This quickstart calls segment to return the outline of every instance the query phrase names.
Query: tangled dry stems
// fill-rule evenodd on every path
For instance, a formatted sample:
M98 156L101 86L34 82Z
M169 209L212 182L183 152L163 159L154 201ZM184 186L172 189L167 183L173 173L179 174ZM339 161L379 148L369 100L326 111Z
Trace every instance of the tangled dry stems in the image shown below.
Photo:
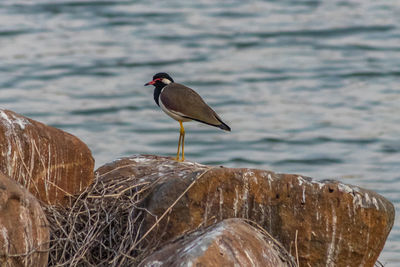
M44 207L49 223L51 237L49 261L49 266L76 266L80 265L91 266L112 266L135 265L140 261L140 254L152 243L147 240L137 244L139 238L144 215L149 212L139 206L156 182L140 182L134 179L120 178L106 181L97 176L96 182L80 195L70 200L73 202L72 207L68 208L50 206Z
M106 180L100 176L95 179L95 183L78 196L71 199L71 204L69 208L50 206L44 207L49 224L51 236L49 262L49 266L119 266L136 265L156 248L160 240L154 238L151 240L146 237L160 222L186 193L202 176L213 168L209 168L195 178L192 182L182 193L144 234L142 228L146 214L153 215L141 205L156 184L158 180L144 182L133 177L116 177Z

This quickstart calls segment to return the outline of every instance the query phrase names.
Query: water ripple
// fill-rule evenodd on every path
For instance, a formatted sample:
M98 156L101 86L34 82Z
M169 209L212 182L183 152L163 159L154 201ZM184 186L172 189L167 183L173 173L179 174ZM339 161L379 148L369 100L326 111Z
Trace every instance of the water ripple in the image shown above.
M372 25L370 26L360 26L337 28L318 29L308 30L299 30L287 31L265 32L256 32L244 34L244 36L264 38L281 37L316 37L320 38L329 37L327 38L341 36L375 32L380 33L396 29L396 27L392 25Z
M362 145L378 143L380 140L376 138L360 139L348 139L346 138L336 139L328 137L324 137L320 136L321 137L314 137L306 139L301 139L293 140L289 139L273 138L263 138L254 142L254 144L263 143L282 143L292 145L318 145L328 143L336 143L347 144Z
M273 165L277 166L290 165L296 164L301 165L317 165L319 166L324 165L339 164L343 163L343 160L338 158L330 158L318 157L320 158L310 159L286 159L273 162Z

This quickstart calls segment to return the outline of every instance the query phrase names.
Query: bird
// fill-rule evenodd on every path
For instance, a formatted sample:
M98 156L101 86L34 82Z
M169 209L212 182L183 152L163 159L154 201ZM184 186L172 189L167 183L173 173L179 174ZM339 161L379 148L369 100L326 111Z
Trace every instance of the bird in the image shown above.
M185 131L183 126L183 122L193 121L197 121L208 125L217 127L223 130L231 132L231 128L225 123L222 120L212 108L208 105L206 103L198 93L192 89L184 85L175 82L170 75L164 72L161 72L154 75L151 81L143 86L154 85L154 91L153 95L156 103L168 116L179 122L180 128L180 135L179 137L177 154L175 159L179 162L184 162L184 149ZM180 160L180 147L182 147L182 156Z

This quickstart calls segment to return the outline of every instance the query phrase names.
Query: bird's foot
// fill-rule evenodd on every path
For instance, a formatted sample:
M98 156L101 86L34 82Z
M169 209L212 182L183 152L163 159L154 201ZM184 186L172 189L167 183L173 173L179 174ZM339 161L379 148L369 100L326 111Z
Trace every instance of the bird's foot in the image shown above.
M178 157L173 158L178 162L183 162L184 160L184 158L179 159L181 158Z

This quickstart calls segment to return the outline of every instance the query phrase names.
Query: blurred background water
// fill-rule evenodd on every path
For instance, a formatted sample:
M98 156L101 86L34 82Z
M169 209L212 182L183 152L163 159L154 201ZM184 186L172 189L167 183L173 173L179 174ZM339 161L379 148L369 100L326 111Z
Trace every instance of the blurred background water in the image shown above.
M186 123L186 159L206 164L220 164L232 167L248 167L268 169L278 172L297 173L319 179L336 179L376 191L389 199L400 214L400 4L398 0L376 1L371 0L357 1L342 0L222 1L119 1L1 0L0 5L0 106L72 133L88 144L99 166L120 157L141 153L175 156L180 127L154 104L152 88L142 86L157 72L166 71L177 81L196 89L232 128L231 134L197 123ZM398 218L379 260L387 266L398 266L400 259L400 223Z

